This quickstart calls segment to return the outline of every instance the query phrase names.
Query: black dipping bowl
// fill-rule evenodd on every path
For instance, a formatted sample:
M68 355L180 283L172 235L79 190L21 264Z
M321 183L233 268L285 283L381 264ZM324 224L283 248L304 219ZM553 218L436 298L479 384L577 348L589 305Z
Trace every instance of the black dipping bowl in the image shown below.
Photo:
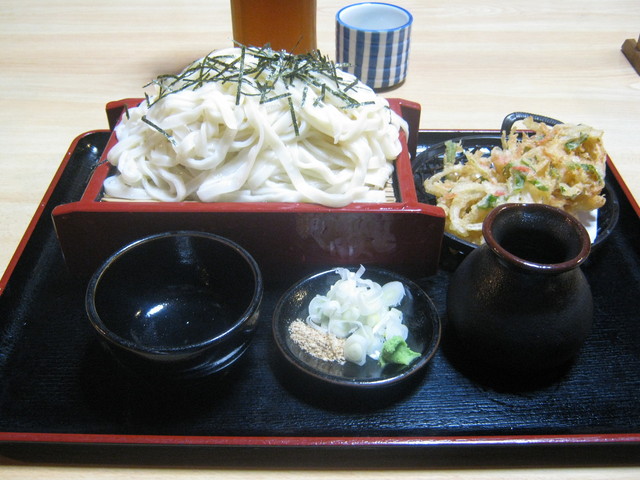
M213 234L191 231L178 231L153 235L136 241L120 249L104 262L91 278L86 293L86 309L91 323L117 360L134 372L169 379L186 379L199 378L221 371L240 358L249 345L256 327L263 293L263 281L259 267L247 251L229 240Z
M301 374L304 379L312 382L319 382L334 387L351 389L355 388L368 390L394 387L405 383L423 369L430 361L438 348L441 334L441 323L436 310L430 298L420 287L408 279L391 271L371 267L367 267L363 278L372 280L382 285L391 281L400 281L405 286L405 297L397 308L403 312L403 322L409 329L407 344L412 350L422 353L420 357L408 366L391 364L383 367L370 357L362 367L349 362L342 365L338 363L319 360L301 349L289 336L289 325L296 319L305 319L308 314L309 301L317 295L325 295L329 289L340 277L334 269L315 274L305 278L291 287L278 301L273 315L272 332L280 355L295 373Z

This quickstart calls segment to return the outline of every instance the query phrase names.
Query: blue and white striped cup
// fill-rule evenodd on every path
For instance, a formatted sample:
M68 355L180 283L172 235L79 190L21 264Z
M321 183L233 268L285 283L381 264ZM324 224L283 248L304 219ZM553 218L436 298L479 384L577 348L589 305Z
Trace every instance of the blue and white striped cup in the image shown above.
M384 89L398 85L406 78L409 54L411 26L413 21L412 15L406 9L391 4L372 2L366 2L346 6L336 13L336 57L337 63L349 64L341 68L353 74L364 83L375 89Z

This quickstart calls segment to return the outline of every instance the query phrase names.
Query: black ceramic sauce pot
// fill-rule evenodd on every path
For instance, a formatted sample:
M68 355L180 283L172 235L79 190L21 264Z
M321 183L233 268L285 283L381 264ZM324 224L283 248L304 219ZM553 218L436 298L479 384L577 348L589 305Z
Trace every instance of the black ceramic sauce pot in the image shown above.
M590 240L585 228L572 216L557 208L538 204L507 204L496 207L483 222L483 235L486 243L469 254L453 274L448 292L447 305L449 321L459 345L467 357L483 367L506 373L533 373L547 371L567 363L574 357L584 342L591 328L593 315L593 302L590 287L580 267L590 253Z

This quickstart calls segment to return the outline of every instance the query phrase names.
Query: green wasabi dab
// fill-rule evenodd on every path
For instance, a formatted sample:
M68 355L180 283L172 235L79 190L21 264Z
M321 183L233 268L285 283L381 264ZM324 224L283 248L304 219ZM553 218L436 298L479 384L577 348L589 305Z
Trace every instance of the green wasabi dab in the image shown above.
M391 363L404 365L408 365L417 358L420 357L421 354L410 349L405 341L399 336L394 336L385 341L379 360L379 364L383 367Z

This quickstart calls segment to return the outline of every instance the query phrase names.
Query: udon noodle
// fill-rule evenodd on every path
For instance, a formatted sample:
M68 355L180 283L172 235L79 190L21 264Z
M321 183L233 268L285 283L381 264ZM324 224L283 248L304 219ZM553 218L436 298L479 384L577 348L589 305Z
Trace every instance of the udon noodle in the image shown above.
M118 171L104 180L105 197L135 200L225 202L311 202L333 207L341 207L353 202L385 202L384 187L392 173L394 161L401 151L399 131L407 128L404 120L391 110L387 101L349 74L338 69L317 53L300 56L264 49L234 48L215 52L187 67L179 76L161 76L153 83L156 91L138 106L129 110L115 129L118 141L108 153L108 160Z

